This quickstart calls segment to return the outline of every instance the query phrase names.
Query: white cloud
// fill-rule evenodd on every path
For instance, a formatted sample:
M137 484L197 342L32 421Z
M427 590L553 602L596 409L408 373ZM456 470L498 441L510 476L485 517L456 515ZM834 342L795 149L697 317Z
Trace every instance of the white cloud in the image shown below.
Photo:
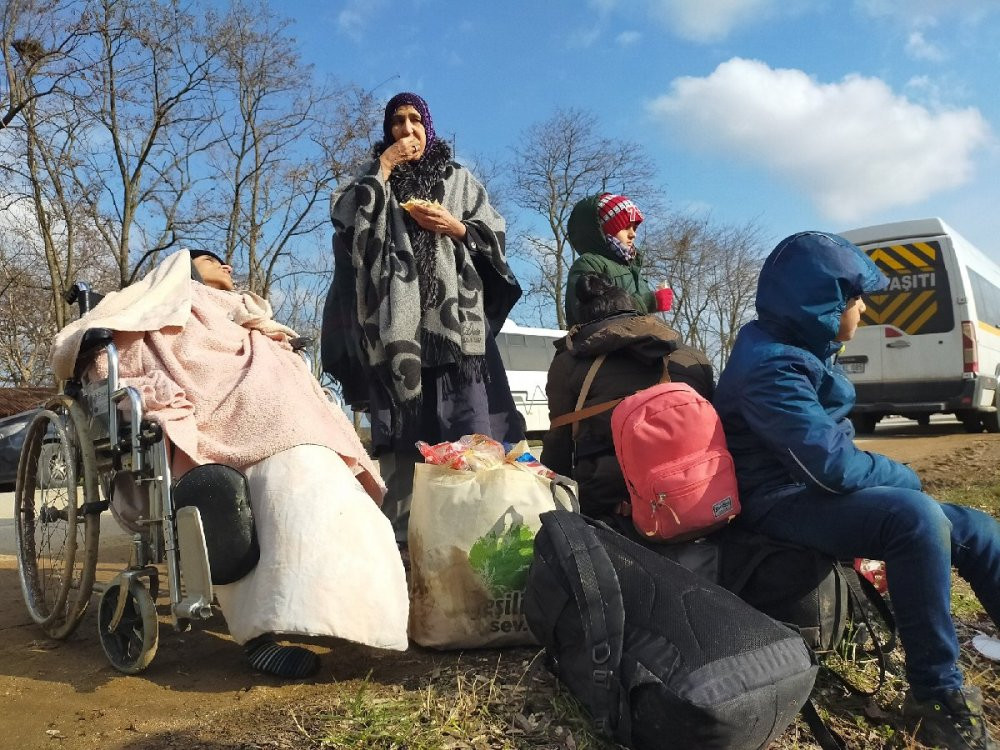
M793 3L781 2L777 0L702 0L695 2L688 0L646 0L652 15L666 25L671 32L681 37L698 42L709 42L721 40L737 27L762 20Z
M975 96L974 92L970 90L968 81L951 74L932 76L915 76L906 81L902 89L909 99L930 109L939 110L954 107L957 102L971 101Z
M630 46L640 41L641 35L638 31L629 30L621 33L616 37L616 43L620 46Z
M808 194L827 218L846 223L891 207L914 204L934 194L964 184L973 176L975 152L991 139L989 127L977 109L929 109L893 92L881 79L851 75L836 83L821 83L798 69L773 69L761 61L734 58L722 64L706 78L684 77L673 80L670 92L647 105L650 112L664 121L672 138L679 135L693 146L721 157L732 156L768 170Z
M339 31L357 41L361 40L372 18L383 4L382 0L347 0L343 8L336 16L337 27Z
M944 60L946 56L941 48L926 39L921 31L913 31L909 34L905 49L907 54L913 59L937 62Z

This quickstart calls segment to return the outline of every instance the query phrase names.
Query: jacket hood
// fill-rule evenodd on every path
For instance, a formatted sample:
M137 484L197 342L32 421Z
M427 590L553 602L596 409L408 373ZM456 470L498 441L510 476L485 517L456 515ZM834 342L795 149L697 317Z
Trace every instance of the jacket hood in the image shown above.
M615 258L608 247L606 237L601 229L598 217L597 206L598 195L591 195L577 202L572 211L567 223L567 235L571 245L578 255L586 253L595 253L611 258Z
M557 350L567 350L573 357L590 358L627 349L629 354L644 363L649 364L658 361L678 348L680 338L678 333L654 316L631 313L623 313L572 328L566 337L556 343Z
M759 275L756 299L756 309L760 322L784 340L801 346L824 359L840 348L840 343L833 341L839 332L841 316L850 298L883 290L889 281L863 251L840 236L820 232L810 231L795 234L780 242L766 259Z

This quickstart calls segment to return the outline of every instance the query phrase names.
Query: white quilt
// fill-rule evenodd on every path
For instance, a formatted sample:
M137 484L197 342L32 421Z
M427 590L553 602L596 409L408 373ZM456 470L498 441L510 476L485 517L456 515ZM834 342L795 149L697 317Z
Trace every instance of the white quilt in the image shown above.
M408 595L405 575L390 523L336 452L319 445L301 445L276 454L246 469L261 553L260 562L250 574L233 584L216 587L216 593L233 639L240 644L268 632L338 637L380 648L403 650L407 648Z

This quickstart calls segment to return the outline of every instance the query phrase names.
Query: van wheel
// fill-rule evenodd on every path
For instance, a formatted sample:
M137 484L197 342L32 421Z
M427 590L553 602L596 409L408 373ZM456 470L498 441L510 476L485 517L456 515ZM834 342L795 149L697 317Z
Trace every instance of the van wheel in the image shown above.
M967 412L959 416L966 432L972 434L981 433L984 428L983 421L979 413L974 412Z
M992 412L986 412L981 415L981 422L987 433L1000 433L1000 411L996 411Z
M928 427L930 423L930 414L920 414L915 417L915 420L920 427Z
M874 414L866 413L862 413L851 416L851 420L854 426L856 433L860 435L869 435L874 433L878 419Z

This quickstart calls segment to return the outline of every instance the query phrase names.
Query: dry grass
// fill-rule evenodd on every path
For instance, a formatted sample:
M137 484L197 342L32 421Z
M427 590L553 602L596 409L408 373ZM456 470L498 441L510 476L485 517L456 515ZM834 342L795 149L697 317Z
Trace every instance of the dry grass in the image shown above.
M435 667L406 687L365 680L333 685L327 703L302 709L301 716L293 715L300 742L311 748L373 748L377 750L610 750L616 746L595 734L579 705L544 668L541 653L527 648L433 656ZM853 748L917 749L921 747L899 721L899 709L906 689L900 648L890 655L887 682L873 701L851 696L835 680L821 672L813 695L822 716ZM988 719L995 736L1000 736L1000 666L983 658L968 645L977 631L997 633L966 584L956 578L952 608L962 645L961 665L968 681L983 689ZM971 480L959 486L935 489L942 500L976 505L1000 517L1000 485L991 477L989 483L977 484ZM832 665L858 683L871 682L876 674L871 661L846 652L830 659ZM798 719L774 745L777 750L813 750L818 747L805 724Z

